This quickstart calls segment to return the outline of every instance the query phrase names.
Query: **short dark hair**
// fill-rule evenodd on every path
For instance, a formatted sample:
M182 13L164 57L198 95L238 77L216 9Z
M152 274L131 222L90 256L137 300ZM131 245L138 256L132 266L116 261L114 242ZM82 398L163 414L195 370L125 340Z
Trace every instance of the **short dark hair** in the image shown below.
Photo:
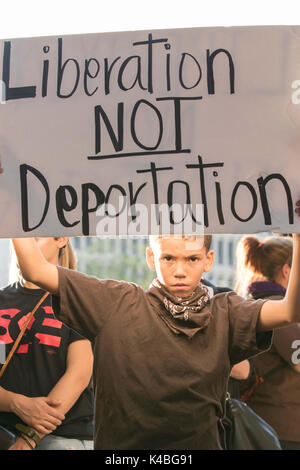
M204 245L206 249L206 253L207 252L210 250L212 242L212 235L204 235Z
M203 240L203 245L205 248L206 252L208 252L210 250L212 241L212 235L208 235L204 234L206 235L182 235L182 238L191 239L196 238L200 238L200 236ZM151 247L156 240L163 238L167 238L171 236L169 235L150 235L149 238L150 245Z

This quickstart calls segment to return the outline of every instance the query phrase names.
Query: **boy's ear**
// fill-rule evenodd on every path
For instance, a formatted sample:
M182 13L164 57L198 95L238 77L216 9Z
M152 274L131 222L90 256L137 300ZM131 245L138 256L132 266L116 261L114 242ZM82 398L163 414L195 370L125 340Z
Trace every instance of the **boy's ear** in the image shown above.
M206 255L206 259L204 268L204 272L209 272L211 269L213 265L214 259L214 252L213 250L209 250Z
M146 258L149 269L154 270L155 270L154 254L152 248L148 246L146 250Z

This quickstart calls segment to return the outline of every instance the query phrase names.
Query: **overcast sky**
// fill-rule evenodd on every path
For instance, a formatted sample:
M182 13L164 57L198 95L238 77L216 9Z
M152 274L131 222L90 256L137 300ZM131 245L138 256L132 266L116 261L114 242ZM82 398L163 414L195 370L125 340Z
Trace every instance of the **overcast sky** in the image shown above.
M211 26L299 24L300 14L299 0L281 0L274 2L267 0L147 0L49 0L2 0L0 12L1 17L0 38L4 39L8 38L100 32L151 29L160 29Z

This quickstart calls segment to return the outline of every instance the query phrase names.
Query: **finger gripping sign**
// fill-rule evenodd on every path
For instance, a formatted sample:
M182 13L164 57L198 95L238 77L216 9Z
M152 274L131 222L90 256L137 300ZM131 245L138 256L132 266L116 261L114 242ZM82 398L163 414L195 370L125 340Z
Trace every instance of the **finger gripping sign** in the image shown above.
M247 27L177 29L1 40L0 45L1 91L0 114L0 149L3 172L0 176L0 237L78 235L135 235L182 230L188 233L247 233L269 230L288 232L298 231L300 227L294 216L294 206L300 195L299 179L300 121L300 27L296 26Z

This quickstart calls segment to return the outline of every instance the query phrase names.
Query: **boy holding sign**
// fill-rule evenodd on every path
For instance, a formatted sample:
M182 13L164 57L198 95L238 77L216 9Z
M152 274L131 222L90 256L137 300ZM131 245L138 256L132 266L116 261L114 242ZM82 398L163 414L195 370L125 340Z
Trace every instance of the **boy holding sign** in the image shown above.
M218 431L218 421L222 414L229 374L233 365L268 348L271 343L272 329L300 321L299 311L300 297L300 234L294 234L293 266L288 289L283 301L247 300L230 291L209 299L208 291L201 282L202 274L210 270L213 263L213 253L210 249L210 236L198 237L151 237L147 253L148 266L156 271L157 277L147 292L135 284L111 280L102 280L46 263L33 239L14 239L14 245L22 273L25 278L54 294L54 310L58 319L94 342L95 434L95 449L172 449L181 450L204 449L222 449ZM300 215L300 200L295 211Z

